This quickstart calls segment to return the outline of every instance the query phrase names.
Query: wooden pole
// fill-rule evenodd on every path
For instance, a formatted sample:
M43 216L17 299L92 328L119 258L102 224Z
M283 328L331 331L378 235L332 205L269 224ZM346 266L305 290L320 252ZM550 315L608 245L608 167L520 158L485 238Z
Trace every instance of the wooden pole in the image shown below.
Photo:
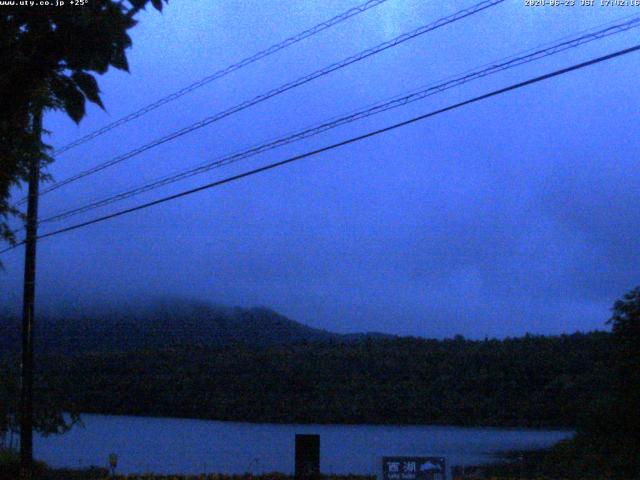
M28 201L26 225L24 278L22 332L21 383L20 412L20 480L33 480L33 379L34 375L33 342L36 265L36 251L39 185L40 173L40 158L37 156L32 159L29 168L28 191ZM42 121L42 112L40 108L33 113L32 124L32 131L36 141L41 141Z

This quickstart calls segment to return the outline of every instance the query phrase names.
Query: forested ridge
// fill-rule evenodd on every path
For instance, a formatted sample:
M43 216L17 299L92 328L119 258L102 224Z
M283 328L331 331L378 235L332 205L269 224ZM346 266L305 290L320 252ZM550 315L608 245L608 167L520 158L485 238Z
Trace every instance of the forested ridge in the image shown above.
M123 352L96 352L42 357L39 363L43 379L51 390L63 392L67 402L79 411L89 413L170 416L260 422L391 423L544 427L574 427L593 402L605 395L610 387L606 364L611 352L611 334L603 332L548 337L529 335L514 339L473 341L458 337L447 340L431 340L415 338L379 339L371 338L353 342L308 342L260 347L242 344L154 349Z
M350 334L345 335L307 326L267 308L253 308L227 307L186 299L163 299L144 305L127 306L91 313L81 313L69 312L63 315L42 315L38 317L35 333L35 349L42 353L74 354L80 352L104 352L161 349L176 347L213 346L241 343L259 347L287 343L337 341L350 341L368 337L393 337L376 333ZM18 352L21 344L21 320L18 316L0 315L0 351Z

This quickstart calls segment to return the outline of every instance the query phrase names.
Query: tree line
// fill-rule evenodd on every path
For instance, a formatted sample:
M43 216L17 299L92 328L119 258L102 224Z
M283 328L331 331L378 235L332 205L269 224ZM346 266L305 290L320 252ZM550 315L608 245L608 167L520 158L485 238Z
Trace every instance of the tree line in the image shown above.
M607 364L612 349L611 334L602 332L551 337L529 336L514 339L474 341L459 337L449 340L429 340L413 338L385 339L367 339L357 342L301 343L262 348L243 344L214 347L187 347L119 352L95 352L71 356L66 355L43 357L40 363L41 374L51 392L75 411L91 413L166 416L261 422L433 424L526 427L576 427L586 406L612 389Z

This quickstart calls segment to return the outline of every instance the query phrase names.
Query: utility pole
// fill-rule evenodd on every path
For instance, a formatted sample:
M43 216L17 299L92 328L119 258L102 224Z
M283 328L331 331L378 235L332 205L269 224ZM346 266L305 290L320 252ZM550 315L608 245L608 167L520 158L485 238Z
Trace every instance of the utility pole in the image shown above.
M34 375L33 340L36 264L36 250L40 165L40 156L36 156L30 160L28 184L28 202L26 224L25 255L23 305L22 332L21 381L20 414L20 480L33 480L33 379ZM32 133L36 141L41 141L42 123L42 108L36 107L32 113Z

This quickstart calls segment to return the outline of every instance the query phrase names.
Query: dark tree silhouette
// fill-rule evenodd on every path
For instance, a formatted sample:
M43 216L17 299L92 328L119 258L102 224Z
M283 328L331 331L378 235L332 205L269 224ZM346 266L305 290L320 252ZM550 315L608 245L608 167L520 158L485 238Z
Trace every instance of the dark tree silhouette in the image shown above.
M631 479L640 478L640 287L636 287L614 303L611 317L607 323L612 327L612 346L607 367L607 377L603 378L604 386L599 396L595 398L587 412L579 423L578 433L573 443L567 445L572 463L571 470L579 472L586 472L598 478L608 478Z
M20 213L10 203L10 189L25 180L33 160L38 159L43 165L52 160L49 154L50 148L42 142L39 130L34 124L45 110L63 110L77 123L85 116L85 104L87 100L104 108L95 74L103 74L111 67L128 71L126 51L132 44L128 31L136 24L135 16L150 3L159 11L168 0L92 0L79 5L51 6L37 5L0 5L0 238L15 243L15 238L7 223L10 217ZM57 432L66 427L65 419L61 414L60 397L43 397L35 418L36 428L43 433ZM15 427L15 411L14 390L8 382L9 375L0 377L0 434Z
M612 327L616 349L614 359L614 369L618 393L628 402L630 407L635 405L635 413L640 412L640 287L636 287L614 303L612 318L608 322ZM636 423L636 428L640 425Z
M31 133L31 125L35 112L44 109L64 110L76 123L84 117L86 100L103 107L97 82L93 74L103 74L111 67L128 71L126 49L132 45L128 32L136 24L135 15L150 3L159 11L168 0L92 0L77 6L0 6L0 238L10 241L16 240L7 225L9 217L19 212L9 204L9 189L25 180L30 162L36 156L44 163L51 161L47 146Z
M634 474L640 477L640 287L636 287L614 303L612 318L608 321L612 327L614 346L613 369L616 399L614 406L614 412L619 416L620 422L615 422L620 428L618 435L624 439L624 444L631 446L630 457L635 459Z

